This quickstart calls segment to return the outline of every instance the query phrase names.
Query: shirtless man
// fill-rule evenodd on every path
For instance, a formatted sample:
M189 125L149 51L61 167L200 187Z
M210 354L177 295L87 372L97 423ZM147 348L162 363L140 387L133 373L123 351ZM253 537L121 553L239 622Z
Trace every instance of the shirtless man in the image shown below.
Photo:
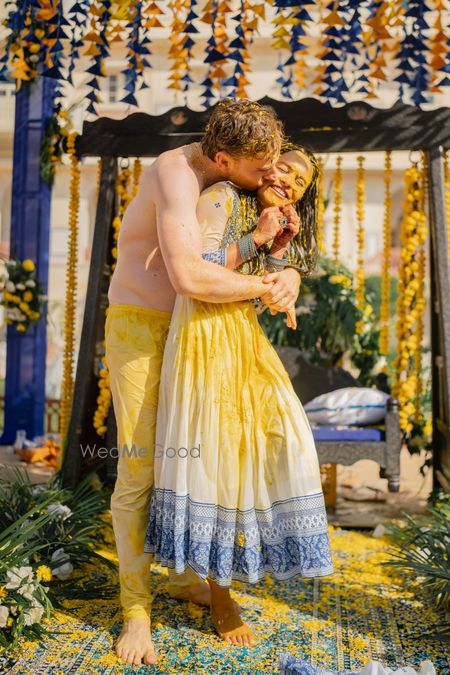
M154 664L156 659L150 632L151 592L149 574L149 554L143 553L153 475L154 446L159 379L164 347L176 294L187 295L203 301L225 303L261 297L272 312L281 311L294 304L299 292L300 278L296 270L289 269L263 277L242 275L202 258L200 228L195 214L200 192L213 183L225 179L245 188L254 189L273 179L272 168L279 155L282 139L281 124L272 113L258 104L240 100L222 102L214 109L202 142L163 153L142 176L139 192L128 207L121 226L118 242L118 258L109 292L110 305L105 328L106 354L118 431L118 476L110 503L119 561L120 596L125 622L115 650L120 659L131 664ZM169 589L172 596L210 605L210 588L189 569L184 575L169 574ZM261 216L258 226L259 231L274 232L279 226L281 213L274 207ZM237 612L236 608L225 607L224 612Z

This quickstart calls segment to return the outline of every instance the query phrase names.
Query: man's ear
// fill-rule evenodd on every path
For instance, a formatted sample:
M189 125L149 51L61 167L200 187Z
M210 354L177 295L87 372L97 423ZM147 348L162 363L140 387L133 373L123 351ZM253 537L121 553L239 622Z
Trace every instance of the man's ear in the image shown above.
M232 159L231 155L227 152L222 150L216 153L215 158L215 162L217 166L221 171L225 173L229 171L231 165Z

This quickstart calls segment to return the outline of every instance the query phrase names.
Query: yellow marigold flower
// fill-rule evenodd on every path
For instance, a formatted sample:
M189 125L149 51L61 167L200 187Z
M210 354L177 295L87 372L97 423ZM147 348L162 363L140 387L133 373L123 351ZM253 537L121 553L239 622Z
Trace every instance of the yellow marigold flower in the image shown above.
M26 331L26 327L22 324L18 324L16 327L17 331L21 332L25 332Z
M30 308L29 307L28 303L24 302L20 302L19 307L24 313L28 313Z
M6 624L7 627L11 627L13 623L13 619L10 617L8 617Z
M42 565L38 567L36 571L36 575L38 580L46 581L50 581L52 577L52 573L50 568L46 565Z
M0 586L0 598L5 597L7 596L7 592L4 586Z
M31 272L35 270L35 265L33 261L29 259L27 259L23 261L22 266L25 271Z
M23 300L28 303L28 302L32 301L33 297L33 296L32 292L28 291L26 291L23 295Z

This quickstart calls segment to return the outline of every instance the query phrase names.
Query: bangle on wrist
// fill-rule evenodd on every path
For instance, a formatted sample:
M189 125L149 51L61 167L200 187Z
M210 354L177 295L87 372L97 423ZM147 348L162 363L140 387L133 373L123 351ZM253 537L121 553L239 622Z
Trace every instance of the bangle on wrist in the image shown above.
M244 262L251 259L257 255L257 248L251 232L241 238L238 242L239 252L241 257Z
M264 266L266 270L275 272L284 270L286 266L286 259L284 256L282 259L274 257L273 255L268 254L264 260Z

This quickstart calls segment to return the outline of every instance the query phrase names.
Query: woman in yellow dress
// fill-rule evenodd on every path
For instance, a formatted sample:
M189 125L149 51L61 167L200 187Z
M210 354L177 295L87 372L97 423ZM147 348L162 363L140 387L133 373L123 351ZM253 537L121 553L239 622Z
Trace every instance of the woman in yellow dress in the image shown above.
M145 551L153 554L157 562L182 574L188 567L210 583L213 621L220 635L228 642L250 646L255 640L250 628L243 623L228 593L233 579L254 583L260 581L268 570L279 580L295 577L319 577L331 574L333 570L319 464L310 425L279 357L259 325L254 301L221 304L201 302L186 296L177 296L165 348L159 395L154 468L154 481ZM276 166L278 179L251 195L223 181L202 192L198 208L205 257L234 268L241 273L264 273L290 265L307 274L315 265L315 247L318 167L313 155L295 145L282 154ZM301 222L300 232L287 243L286 229L259 248L255 228L260 210L268 206L283 208L294 203ZM280 228L285 224L280 210Z

